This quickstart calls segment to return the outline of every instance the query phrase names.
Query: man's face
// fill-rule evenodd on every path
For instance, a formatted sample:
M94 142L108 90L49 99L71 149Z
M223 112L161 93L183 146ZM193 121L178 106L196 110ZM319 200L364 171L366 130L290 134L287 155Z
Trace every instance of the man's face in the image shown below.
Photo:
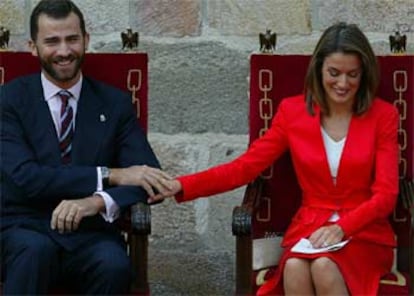
M78 80L80 76L80 67L84 57L85 52L89 42L89 35L83 36L80 26L79 19L75 13L70 13L66 18L60 19L55 19L50 17L45 14L41 14L38 19L38 32L36 40L31 40L29 44L34 56L38 56L44 72L47 78L57 85L62 88L68 88L74 85Z

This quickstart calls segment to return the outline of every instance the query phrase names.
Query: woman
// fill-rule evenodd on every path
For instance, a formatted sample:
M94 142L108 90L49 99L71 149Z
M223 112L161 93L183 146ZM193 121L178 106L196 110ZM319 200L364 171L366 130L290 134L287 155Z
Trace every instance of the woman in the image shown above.
M258 295L271 294L304 295L320 294L333 295L376 295L380 277L391 268L393 257L394 235L387 218L394 208L398 191L398 151L397 136L398 112L392 105L374 96L379 82L377 60L367 39L357 26L340 23L328 28L321 37L312 56L306 77L304 94L284 99L281 103L270 128L267 133L253 143L245 153L233 161L198 173L180 177L175 180L159 180L165 186L171 188L169 194L175 195L178 202L188 201L200 196L207 196L230 190L250 182L269 166L284 152L289 149L300 186L303 192L302 203L286 233L282 245L285 249L276 274L258 290ZM336 251L313 254L294 253L290 249L302 238L307 238L315 249L331 245L349 239L345 246ZM167 195L152 196L151 201L155 201Z

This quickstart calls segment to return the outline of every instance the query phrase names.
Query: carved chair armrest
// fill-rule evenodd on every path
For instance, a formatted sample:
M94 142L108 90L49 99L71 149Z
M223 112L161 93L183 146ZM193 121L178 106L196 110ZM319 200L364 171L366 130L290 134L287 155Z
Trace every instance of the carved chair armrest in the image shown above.
M132 232L133 234L148 235L151 233L151 213L150 206L147 204L140 202L138 202L138 203L132 206L131 209L131 224Z
M258 205L262 190L263 184L263 178L259 177L249 184L248 185L244 197L243 201L241 205L234 208L232 218L232 229L233 235L238 236L251 236L251 227L252 215L253 211Z

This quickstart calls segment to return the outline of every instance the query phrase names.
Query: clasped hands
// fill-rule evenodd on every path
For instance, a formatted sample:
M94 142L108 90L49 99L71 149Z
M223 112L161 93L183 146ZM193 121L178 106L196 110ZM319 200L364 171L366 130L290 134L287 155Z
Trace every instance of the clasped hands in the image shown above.
M174 179L166 173L159 169L146 166L147 165L137 165L126 168L111 169L109 184L114 186L127 185L140 186L148 193L149 197L148 202L152 203L156 201L171 197L180 192L182 188L180 182ZM82 219L89 216L93 216L105 210L105 204L102 198L98 195L78 199L62 200L57 207L53 211L50 225L53 230L57 230L61 233L74 231L77 230Z
M117 169L111 169L110 180L110 185L130 185L141 186L148 193L149 197L148 202L150 203L170 197L175 195L182 190L181 183L163 171L162 170L144 165L143 166L135 165L127 168Z

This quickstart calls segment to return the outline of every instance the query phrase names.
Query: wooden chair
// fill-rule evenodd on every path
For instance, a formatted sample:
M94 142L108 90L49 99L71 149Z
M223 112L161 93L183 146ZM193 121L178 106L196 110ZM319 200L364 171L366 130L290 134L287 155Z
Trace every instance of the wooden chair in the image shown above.
M236 295L253 294L277 266L278 255L281 251L279 244L284 233L299 205L301 195L288 152L276 162L252 183L248 185L242 205L235 208L233 212L233 233L236 237ZM390 218L397 238L396 260L394 270L380 281L379 295L412 295L414 291L414 186L413 182L414 168L414 56L380 56L381 82L378 92L379 96L391 102L399 109L400 115L399 137L400 151L400 192L397 206ZM261 136L269 127L276 109L282 98L303 92L304 79L310 57L301 55L281 55L255 54L251 56L250 83L250 112L249 116L250 142Z
M137 119L145 131L147 131L148 68L148 56L144 53L112 54L106 53L90 53L86 55L83 67L83 73L96 79L100 80L131 93L131 107L135 109L137 115ZM151 215L150 208L147 204L139 203L131 207L129 213L119 219L119 226L124 234L135 274L131 290L133 294L143 294L148 295L150 291L148 281L147 271L148 253L148 236L151 232ZM39 71L39 60L27 52L0 52L0 85L18 76Z

